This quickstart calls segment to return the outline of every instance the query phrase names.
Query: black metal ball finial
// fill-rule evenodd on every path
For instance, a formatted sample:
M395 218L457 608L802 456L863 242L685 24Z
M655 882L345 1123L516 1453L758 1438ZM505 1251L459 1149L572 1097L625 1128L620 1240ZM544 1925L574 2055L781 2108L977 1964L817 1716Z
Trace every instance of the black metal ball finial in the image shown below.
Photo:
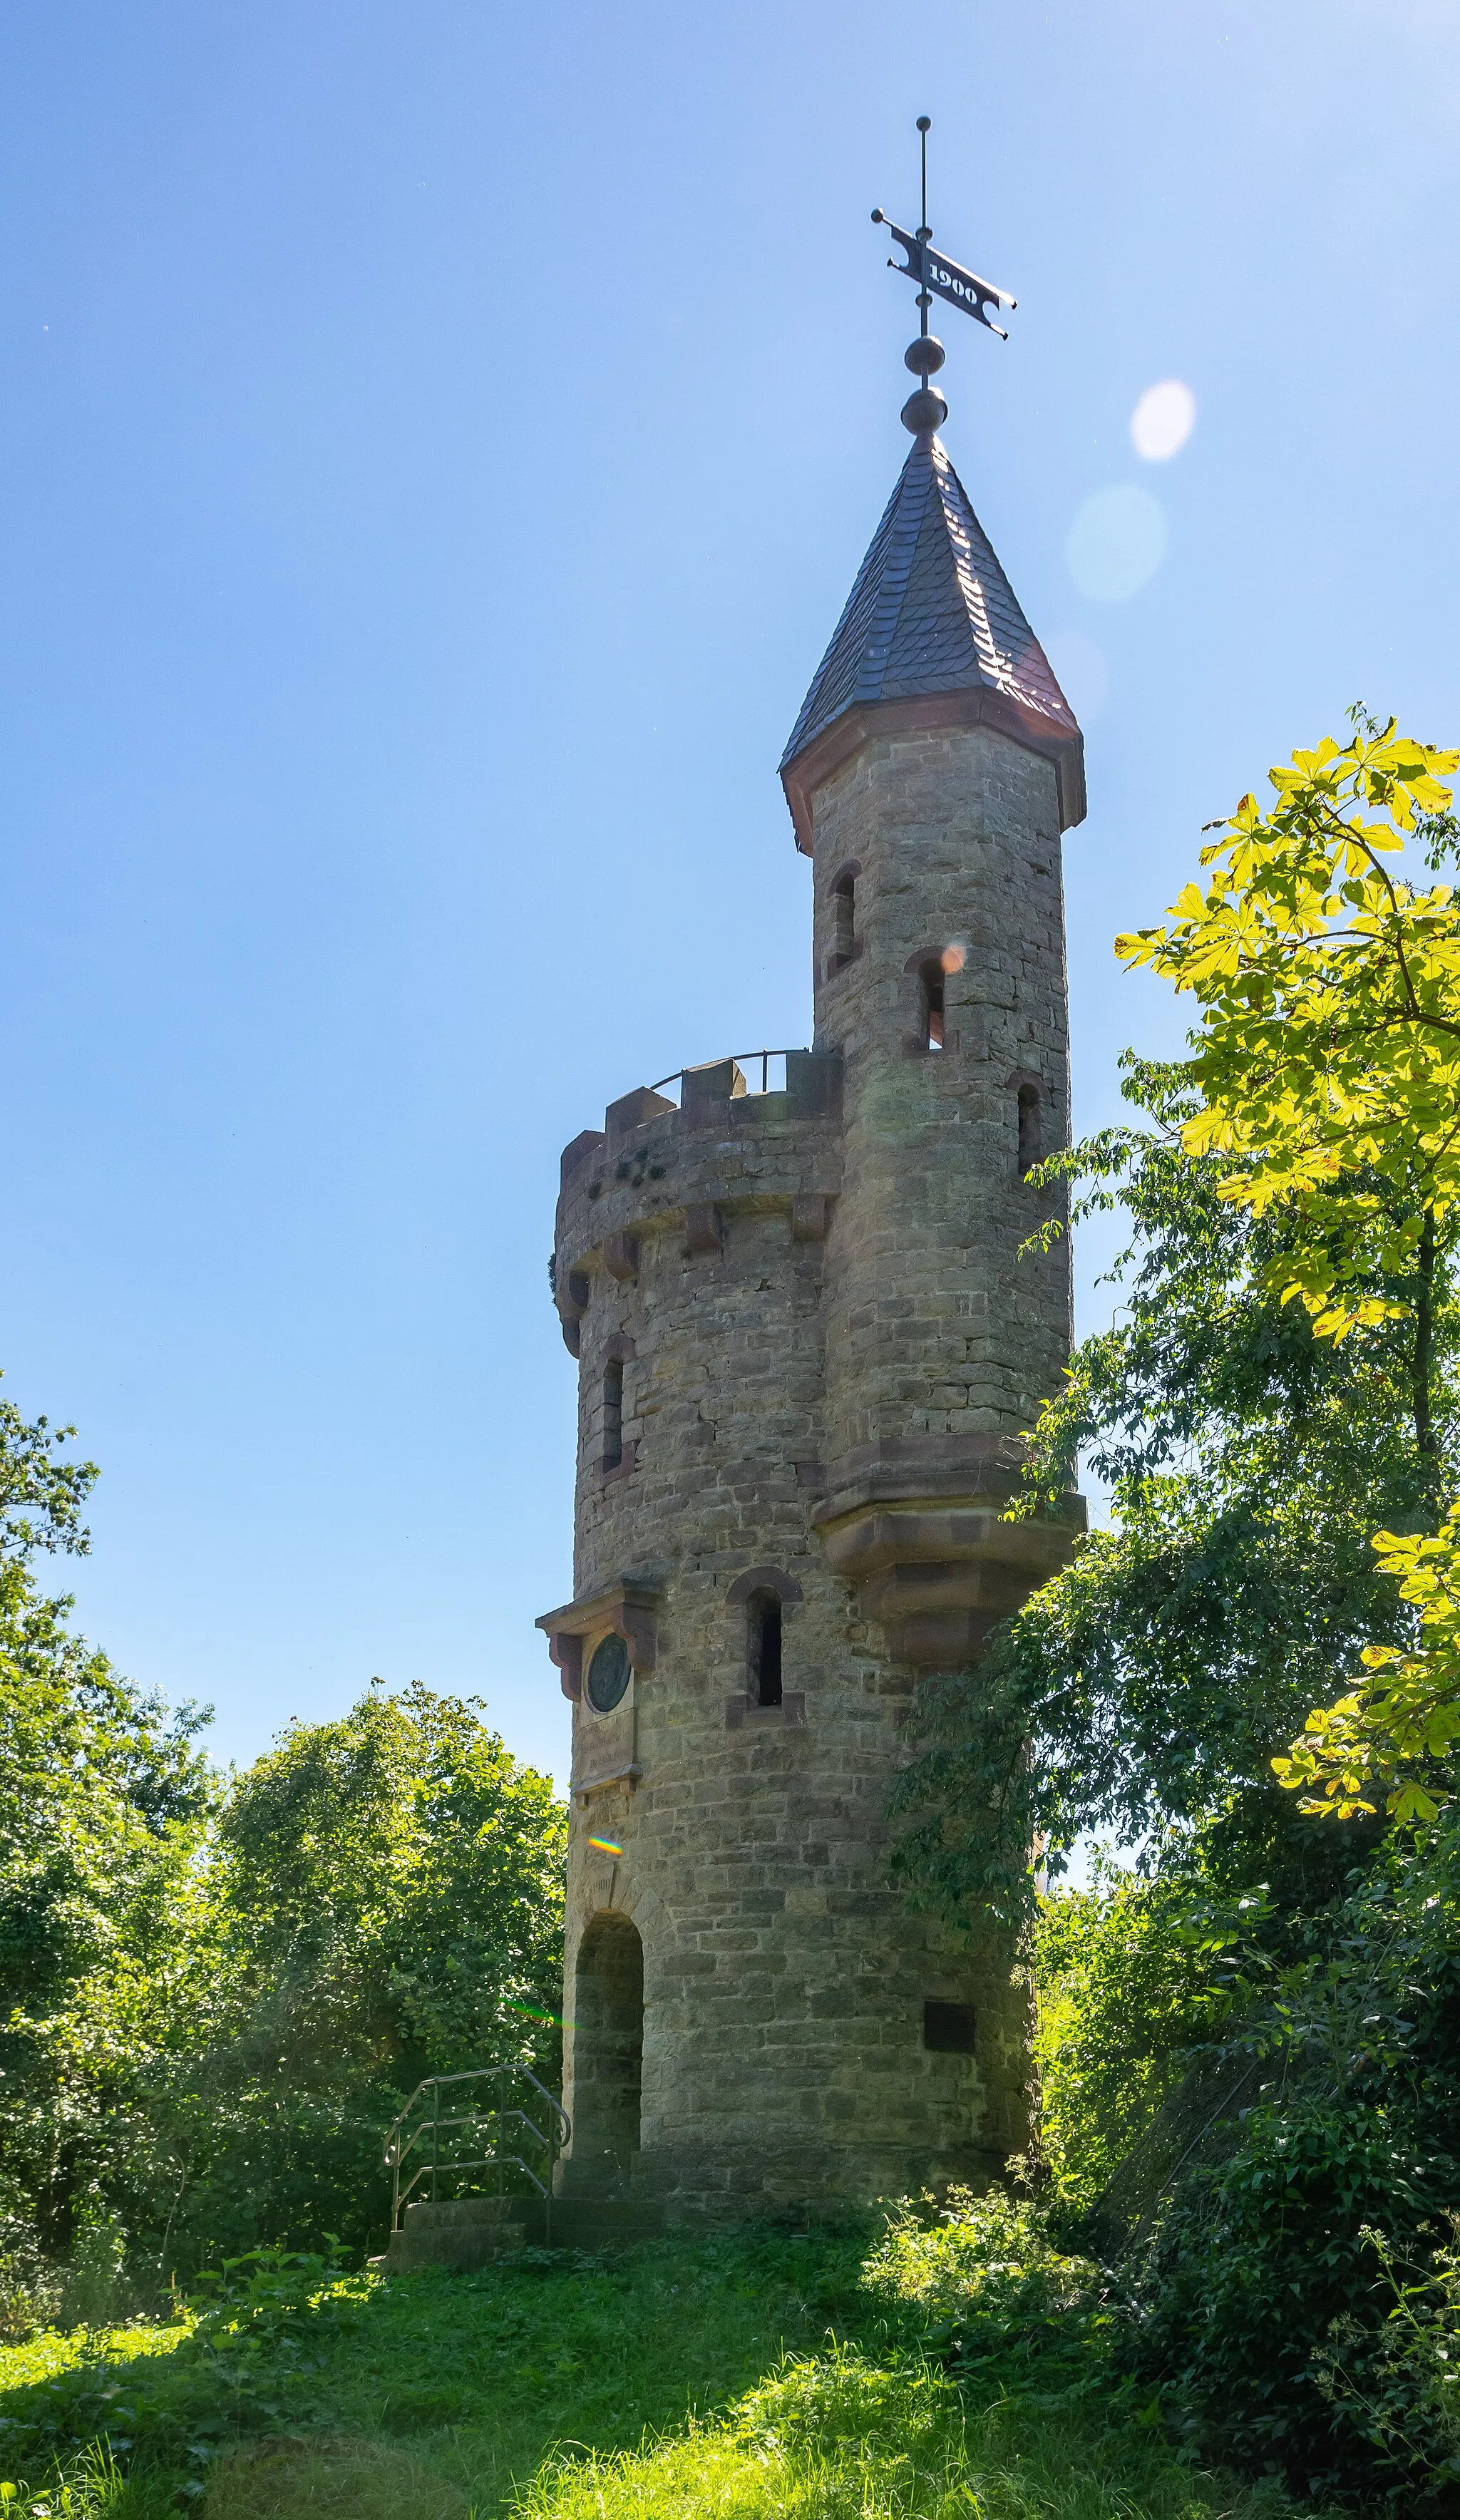
M902 407L900 418L905 428L916 436L929 431L935 431L947 418L947 403L935 388L925 385L910 396Z
M926 133L932 126L931 116L922 115L917 118L916 128L922 133Z
M922 337L911 343L904 353L904 363L910 371L925 378L936 373L945 363L946 352L941 341L930 334Z

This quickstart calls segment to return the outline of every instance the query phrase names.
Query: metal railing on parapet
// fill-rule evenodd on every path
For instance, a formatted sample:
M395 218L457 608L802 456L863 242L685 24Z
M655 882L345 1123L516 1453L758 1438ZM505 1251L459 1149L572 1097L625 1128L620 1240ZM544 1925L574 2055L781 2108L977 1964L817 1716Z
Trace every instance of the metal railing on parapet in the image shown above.
M570 2138L570 2122L559 2103L525 2065L502 2065L427 2078L419 2084L388 2133L383 2162L391 2175L391 2230L400 2228L404 2208L427 2181L431 2202L440 2201L443 2183L448 2193L524 2194L538 2196L550 2210L554 2162ZM502 2086L501 2096L468 2096L467 2086ZM464 2179L471 2182L464 2191L454 2183Z
M685 1078L714 1069L732 1068L733 1074L729 1090L731 1098L785 1090L788 1050L763 1050L749 1054L737 1054L718 1060L695 1062L690 1066L672 1072L649 1088L650 1093L663 1094L672 1088L677 1090L677 1098L682 1103ZM779 1069L772 1083L773 1062L779 1062ZM758 1069L758 1082L753 1082Z

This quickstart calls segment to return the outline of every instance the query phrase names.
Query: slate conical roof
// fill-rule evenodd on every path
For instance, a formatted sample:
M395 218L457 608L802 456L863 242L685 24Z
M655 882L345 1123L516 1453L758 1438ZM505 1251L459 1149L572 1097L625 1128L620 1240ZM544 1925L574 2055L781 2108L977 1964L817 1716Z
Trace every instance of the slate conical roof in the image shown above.
M1083 812L1082 777L1068 778L1083 747L1077 723L938 437L925 430L915 440L782 757L782 777L839 718L886 703L955 694L987 695L991 705L958 711L958 716L985 716L1054 757L1071 791L1062 820L1076 821Z

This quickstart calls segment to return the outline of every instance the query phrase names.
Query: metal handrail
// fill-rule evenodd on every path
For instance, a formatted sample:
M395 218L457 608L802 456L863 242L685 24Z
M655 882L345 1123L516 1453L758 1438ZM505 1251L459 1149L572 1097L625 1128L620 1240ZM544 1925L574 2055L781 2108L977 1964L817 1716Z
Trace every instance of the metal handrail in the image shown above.
M679 1085L682 1094L684 1077L709 1067L731 1064L741 1071L743 1077L759 1061L761 1080L758 1088L753 1088L747 1080L745 1090L748 1096L755 1091L763 1094L768 1091L768 1069L771 1059L785 1058L791 1054L785 1050L763 1050L753 1053L729 1055L728 1058L697 1062L670 1073L647 1089L655 1094L671 1085Z
M499 2065L422 2079L393 2122L386 2138L383 2161L391 2174L391 2231L401 2228L403 2212L415 2189L429 2178L431 2202L438 2201L440 2179L472 2171L496 2170L498 2177L497 2194L509 2192L500 2184L503 2173L520 2171L551 2211L552 2164L570 2138L570 2122L558 2101L525 2065ZM462 2085L508 2081L529 2084L548 2117L545 2127L522 2105L469 2107L457 2113L442 2115L442 2093ZM533 2140L522 2150L504 2150L488 2131L485 2151L462 2156L452 2146L443 2158L440 2138L450 2130L480 2125L489 2130L521 2130ZM403 2180L402 2175L412 2154L430 2138L430 2151ZM539 2169L525 2157L525 2150L535 2147ZM516 2134L516 2142L524 2144L524 2133Z

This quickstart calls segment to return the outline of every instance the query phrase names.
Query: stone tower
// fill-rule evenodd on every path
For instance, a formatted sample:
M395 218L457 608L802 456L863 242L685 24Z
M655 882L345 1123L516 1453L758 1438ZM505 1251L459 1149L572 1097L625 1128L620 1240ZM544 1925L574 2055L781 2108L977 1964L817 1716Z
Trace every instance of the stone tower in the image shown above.
M772 1060L726 1058L624 1095L564 1151L553 1268L556 1299L580 1380L573 1601L541 1619L573 1716L565 2102L574 2133L560 2173L565 2203L591 2229L815 2213L990 2175L1027 2138L1027 2000L1007 1946L912 1914L887 1878L887 1798L918 1672L976 1659L986 1632L1064 1559L1076 1524L1001 1523L1024 1430L1058 1380L1072 1331L1068 1251L1019 1258L1046 1199L1023 1176L1067 1135L1067 1019L1060 832L1084 814L1080 731L933 428L945 408L925 386L904 412L915 441L780 765L799 847L811 863L815 1044Z

